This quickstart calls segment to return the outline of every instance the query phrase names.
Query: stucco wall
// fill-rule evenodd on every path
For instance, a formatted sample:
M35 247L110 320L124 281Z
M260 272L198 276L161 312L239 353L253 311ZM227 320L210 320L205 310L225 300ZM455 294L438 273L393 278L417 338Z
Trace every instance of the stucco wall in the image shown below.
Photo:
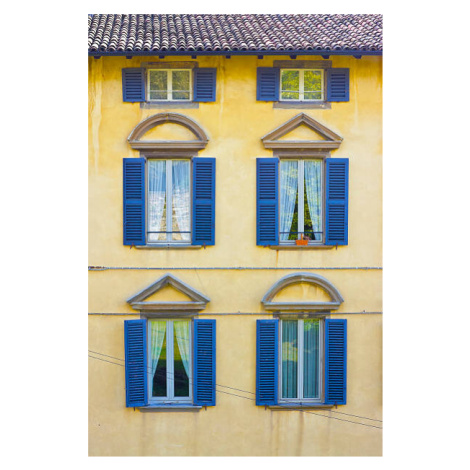
M360 314L356 312L381 312L382 270L333 269L323 270L313 268L378 267L382 266L382 86L380 57L332 57L333 67L350 67L350 102L332 104L331 109L275 109L272 102L256 102L256 67L272 65L274 58L238 57L208 57L196 59L200 67L217 67L217 100L213 103L201 103L197 109L142 109L138 103L122 103L121 68L137 66L151 58L116 58L89 59L89 266L188 268L180 270L109 270L89 272L89 349L124 359L123 322L129 318L139 318L125 300L169 272L209 297L211 301L200 318L217 318L217 383L251 392L255 392L255 326L257 318L270 318L259 303L266 291L281 277L292 272L291 267L311 267L310 271L324 276L336 286L345 300L335 318L348 318L348 404L335 410L381 420L381 398L382 316L378 313ZM217 392L217 406L196 412L144 413L125 407L124 367L89 359L89 455L381 455L382 430L295 411L274 411L255 406L254 401ZM167 111L181 113L194 119L209 135L209 144L198 155L216 157L216 245L205 249L141 250L122 245L122 158L139 155L126 141L132 129L142 120L154 114ZM349 245L331 249L278 251L256 246L256 157L273 155L262 144L260 138L300 112L304 112L343 137L342 146L331 155L350 158ZM186 132L173 125L161 131L165 138L186 139ZM269 267L273 270L196 270L191 267ZM315 413L342 419L355 419L327 411ZM309 296L310 290L299 290L299 295ZM252 315L217 315L240 312ZM379 423L356 419L363 423L381 425ZM227 390L248 397L254 395Z

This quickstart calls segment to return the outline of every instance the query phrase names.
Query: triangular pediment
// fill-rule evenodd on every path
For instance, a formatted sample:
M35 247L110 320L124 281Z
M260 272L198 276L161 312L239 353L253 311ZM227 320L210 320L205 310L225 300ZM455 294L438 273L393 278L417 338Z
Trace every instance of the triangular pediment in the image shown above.
M142 311L162 312L175 311L196 311L203 310L206 306L210 299L195 289L180 280L171 274L166 274L150 285L126 301L135 309Z
M300 113L271 132L262 137L262 142L266 148L277 149L307 148L314 149L335 149L339 147L343 139L336 133L324 125L304 113Z

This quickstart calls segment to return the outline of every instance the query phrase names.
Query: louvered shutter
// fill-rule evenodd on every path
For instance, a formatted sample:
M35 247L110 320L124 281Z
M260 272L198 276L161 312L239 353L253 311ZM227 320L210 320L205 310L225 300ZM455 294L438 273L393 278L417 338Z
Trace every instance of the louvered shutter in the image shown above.
M346 404L347 372L347 320L333 319L325 319L325 326L325 403L330 404Z
M349 101L349 68L331 68L327 70L327 101L336 102L340 102Z
M326 158L326 238L325 245L348 245L348 207L349 159L341 158Z
M194 404L204 406L215 406L216 400L216 320L210 320L194 319Z
M278 213L278 164L279 162L277 158L257 158L257 244L262 246L279 244Z
M123 99L124 102L145 102L145 73L143 68L122 68L122 75Z
M257 101L279 101L280 72L280 68L266 67L257 67Z
M123 158L123 231L124 245L145 245L145 158Z
M277 402L278 388L278 320L257 320L256 369L256 405L275 405Z
M193 228L192 245L215 245L215 175L216 163L215 158L202 158L198 157L193 159Z
M146 352L147 348L146 333L146 320L128 320L124 321L125 365L126 399L126 406L129 407L143 406L147 405L147 356Z
M216 68L195 68L193 72L193 83L194 81L193 90L193 101L202 102L211 102L216 100Z

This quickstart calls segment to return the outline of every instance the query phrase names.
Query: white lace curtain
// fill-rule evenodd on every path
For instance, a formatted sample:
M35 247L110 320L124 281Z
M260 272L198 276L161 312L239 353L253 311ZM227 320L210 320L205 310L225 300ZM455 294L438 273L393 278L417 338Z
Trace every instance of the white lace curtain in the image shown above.
M189 379L190 376L190 342L189 333L190 335L189 322L187 321L176 321L172 324L174 324L175 335L176 337L184 368Z
M166 160L156 160L148 160L149 183L148 200L148 232L157 232L162 231L163 214L165 205L166 193ZM155 241L166 238L157 233L148 233L148 241Z
M294 160L281 160L280 165L280 216L280 240L283 241L288 240L293 218L298 185L298 161Z
M160 356L165 335L166 331L166 320L162 321L153 321L150 323L151 329L151 362L152 378L154 377Z
M313 231L315 236L315 240L321 240L322 225L321 208L321 174L322 162L319 160L306 160L304 163L305 183L308 206L311 218Z
M173 193L172 202L174 211L176 218L176 224L173 220L173 232L187 232L189 233L182 233L173 237L173 239L180 239L186 241L190 241L190 195L189 191L190 187L190 162L186 160L172 160L172 184Z

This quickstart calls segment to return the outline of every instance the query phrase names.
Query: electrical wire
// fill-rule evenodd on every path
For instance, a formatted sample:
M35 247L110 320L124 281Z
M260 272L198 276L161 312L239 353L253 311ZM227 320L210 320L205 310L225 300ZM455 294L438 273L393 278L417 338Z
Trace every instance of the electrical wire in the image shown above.
M280 407L287 409L294 409L292 410L303 412L317 416L321 416L327 418L351 423L379 429L382 429L382 427L365 424L352 421L324 415L309 411L296 408L294 408L290 405L277 405ZM253 401L257 401L255 399L219 390L216 389L216 392L222 393L246 399ZM88 357L123 367L126 365L105 360L94 356L88 355ZM382 422L382 421L355 415L349 415L345 413L336 412L345 415L357 417L361 419L365 419ZM229 388L251 394L255 393L251 392L217 384L215 384L216 386ZM111 356L89 350L89 352L106 356L106 357L115 358ZM177 377L175 379L170 378L168 379L176 381L183 380ZM169 373L164 373L166 378ZM118 360L122 361L124 359L116 358ZM188 382L192 384L192 380ZM334 412L333 410L329 410L330 412ZM156 371L157 375L160 372Z

